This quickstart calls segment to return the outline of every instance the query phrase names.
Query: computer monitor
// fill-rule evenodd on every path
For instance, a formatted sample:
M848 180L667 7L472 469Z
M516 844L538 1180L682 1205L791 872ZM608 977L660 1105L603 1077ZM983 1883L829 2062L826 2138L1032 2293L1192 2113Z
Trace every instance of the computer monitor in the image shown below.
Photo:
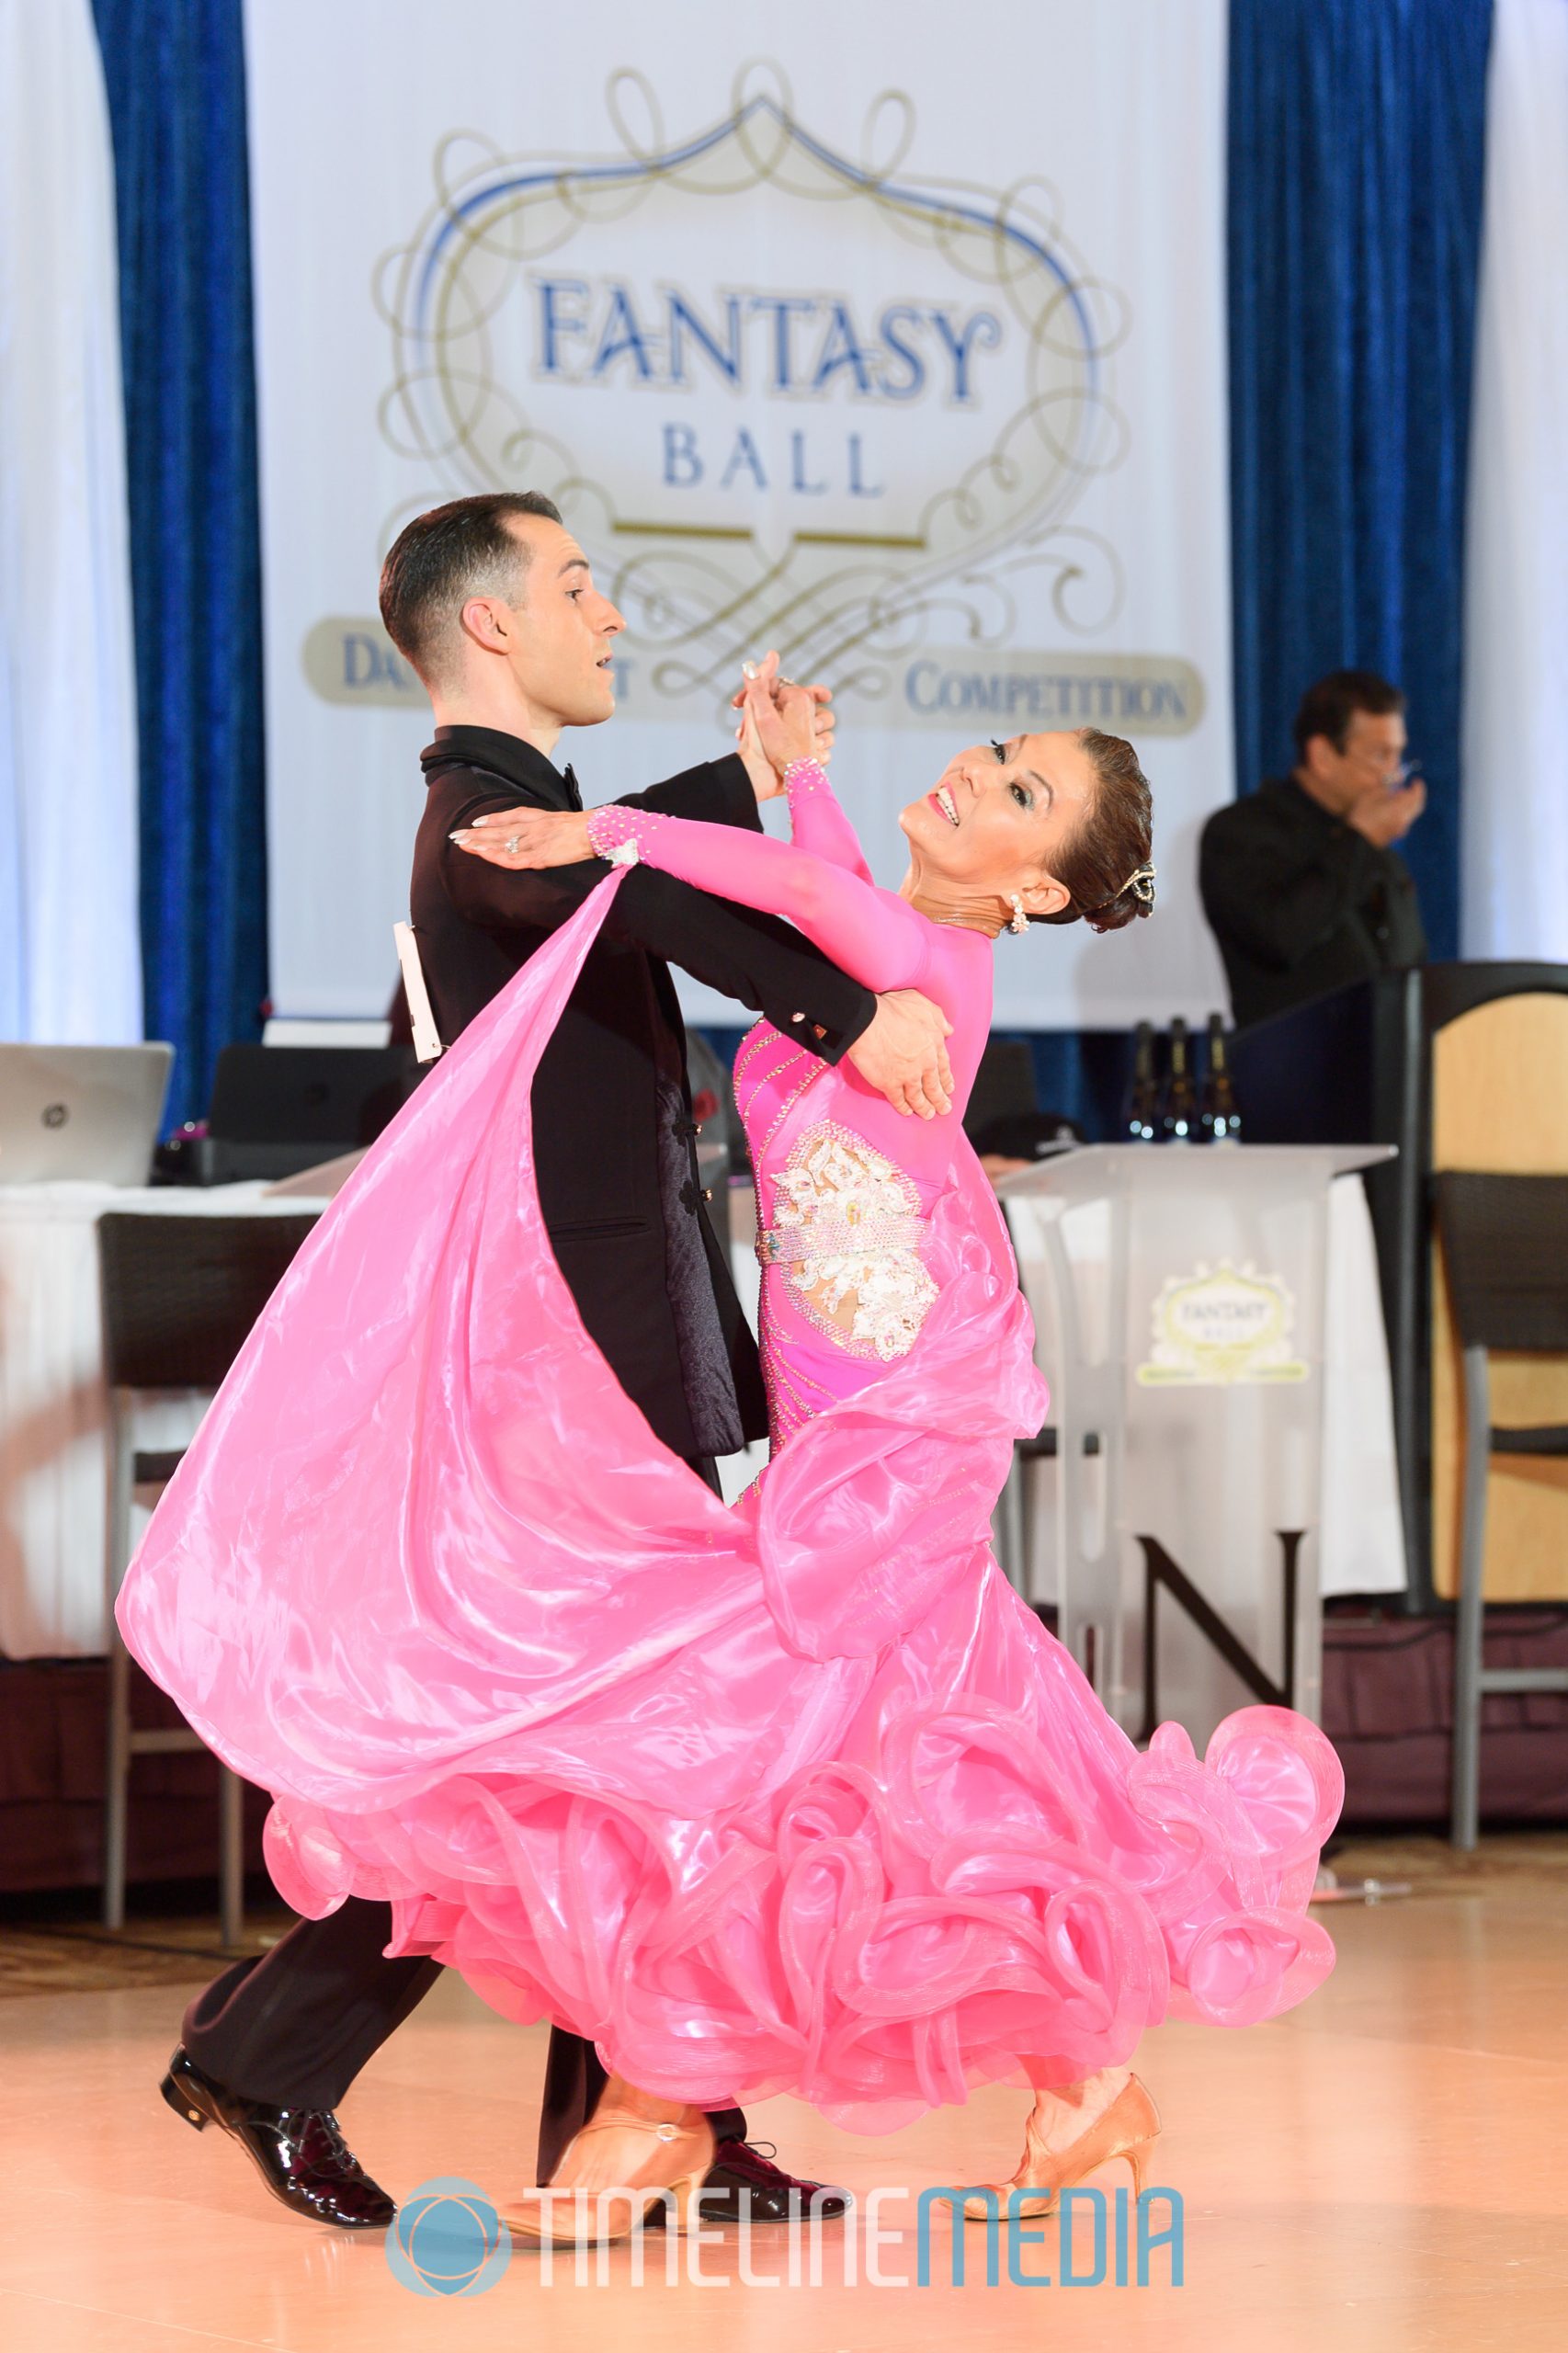
M216 1071L204 1153L198 1155L204 1182L285 1177L373 1142L406 1101L421 1074L412 1049L234 1044L222 1051Z

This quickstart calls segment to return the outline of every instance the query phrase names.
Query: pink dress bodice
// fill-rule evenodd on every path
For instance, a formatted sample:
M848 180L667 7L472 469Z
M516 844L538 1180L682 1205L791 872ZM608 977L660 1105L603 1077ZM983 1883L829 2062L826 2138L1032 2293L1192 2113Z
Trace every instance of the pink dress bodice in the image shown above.
M787 915L850 975L880 993L915 988L938 1004L952 1024L953 1112L929 1121L898 1112L846 1063L833 1068L765 1020L745 1037L735 1060L734 1086L756 1173L762 1272L761 1343L775 1449L824 1407L856 1392L913 1347L944 1275L931 1218L961 1154L973 1157L960 1123L988 1036L992 998L991 946L980 932L935 923L871 880L854 832L816 762L798 762L787 773L792 843L616 806L594 813L594 845L618 859L639 858L717 894Z

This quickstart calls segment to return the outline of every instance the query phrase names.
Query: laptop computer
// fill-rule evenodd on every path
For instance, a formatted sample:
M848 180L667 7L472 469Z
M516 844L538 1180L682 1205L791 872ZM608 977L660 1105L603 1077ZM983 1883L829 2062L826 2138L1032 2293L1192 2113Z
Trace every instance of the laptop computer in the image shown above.
M236 1044L225 1048L218 1063L205 1137L191 1155L199 1183L284 1178L373 1142L409 1097L421 1074L412 1049Z
M172 1045L156 1042L116 1047L0 1044L0 1184L13 1185L72 1179L134 1188L147 1185L173 1060Z

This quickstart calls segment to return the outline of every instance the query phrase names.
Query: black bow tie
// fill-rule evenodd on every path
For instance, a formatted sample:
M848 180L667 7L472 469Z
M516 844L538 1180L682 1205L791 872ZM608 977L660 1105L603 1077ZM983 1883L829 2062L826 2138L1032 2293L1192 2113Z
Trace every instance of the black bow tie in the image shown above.
M579 811L584 807L581 792L573 767L567 764L562 772L562 780L566 792L569 808Z

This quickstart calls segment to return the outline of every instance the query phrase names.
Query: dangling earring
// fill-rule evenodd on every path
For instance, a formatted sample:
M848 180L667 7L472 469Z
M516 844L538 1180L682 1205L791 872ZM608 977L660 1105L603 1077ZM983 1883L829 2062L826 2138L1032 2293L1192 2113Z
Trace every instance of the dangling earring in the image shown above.
M1028 931L1029 920L1025 911L1020 894L1012 894L1010 898L1011 914L1008 927L1015 935L1023 935Z

